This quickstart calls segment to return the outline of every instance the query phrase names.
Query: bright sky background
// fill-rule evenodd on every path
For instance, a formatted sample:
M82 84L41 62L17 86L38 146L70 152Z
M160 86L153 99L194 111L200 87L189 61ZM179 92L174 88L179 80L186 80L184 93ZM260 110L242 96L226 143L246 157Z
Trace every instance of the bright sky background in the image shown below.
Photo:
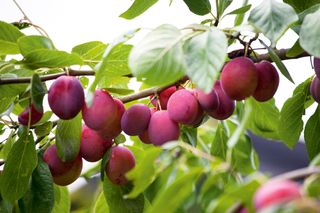
M127 20L117 17L129 7L133 1L125 0L92 0L88 1L80 0L37 0L27 1L17 0L20 5L34 24L38 25L45 29L58 49L63 50L70 51L72 47L85 42L96 40L109 43L115 38L128 30L140 27L146 29L145 32L158 26L165 23L174 25L181 28L189 24L198 23L206 18L211 18L209 15L204 17L197 16L192 14L182 0L173 0L172 4L169 8L169 0L161 0L157 3L143 15L133 20ZM288 60L285 63L294 80L297 84L303 81L314 73L311 67L309 58L294 60ZM0 7L0 20L10 22L19 21L23 16L15 5L12 0L1 0ZM290 97L295 86L281 76L279 89L275 96L277 105L280 109L285 100ZM277 46L279 48L290 48L298 38L292 31L288 31L280 41ZM232 25L234 17L230 16L221 23L222 26L228 26ZM239 7L242 1L235 0L228 10L230 11ZM307 110L308 117L315 111L315 105ZM259 4L262 0L251 0L253 7ZM37 34L36 30L26 30L25 34ZM215 1L211 0L211 3L214 9ZM260 46L256 41L256 45ZM241 46L236 47L241 49Z

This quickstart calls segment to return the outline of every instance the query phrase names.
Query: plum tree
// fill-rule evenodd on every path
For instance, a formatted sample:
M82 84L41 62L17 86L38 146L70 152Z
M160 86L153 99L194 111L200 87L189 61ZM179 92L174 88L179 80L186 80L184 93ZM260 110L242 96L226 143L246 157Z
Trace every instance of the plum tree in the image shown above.
M108 149L112 146L113 142L111 139L105 139L100 136L96 131L89 128L85 125L83 125L82 129L81 138L80 149L80 153L81 157L90 162L94 162L100 160L104 155L107 150Z
M197 98L199 103L203 110L208 111L206 112L214 111L218 108L219 104L219 101L218 96L215 90L213 88L210 93L207 94L202 91L203 90L197 89L196 89L194 94Z
M193 122L197 116L199 104L195 96L190 91L183 89L181 89L172 94L168 101L167 110L171 120L184 124L189 124Z
M172 120L171 121L168 111L164 110L162 110L154 113L151 117L148 128L148 133L150 142L155 145L158 146L162 145L167 142L173 140L177 140L179 137L180 133L179 124Z
M24 111L19 114L18 119L19 123L23 125L27 126L29 122L29 117L30 115L30 119L31 117L30 125L33 125L39 121L40 121L43 115L43 109L40 111L38 111L35 107L33 103L31 106L31 115L28 114L30 113L30 106L27 106Z
M274 180L266 183L261 186L256 192L254 196L254 204L256 209L259 210L272 205L290 201L294 199L299 198L301 197L300 188L299 184L289 180Z
M122 131L121 126L121 119L125 111L125 108L122 102L118 99L114 99L117 109L117 112L116 117L115 117L113 122L111 122L103 127L103 128L97 131L100 136L107 139L112 139L117 137L121 132Z
M122 117L121 122L121 127L124 132L129 135L138 135L142 133L148 128L148 126L150 119L151 115L150 110L146 105L142 104L134 104L125 111Z
M66 120L70 119L76 116L81 110L84 104L84 93L83 88L80 82L77 78L70 76L61 76L54 81L50 88L48 92L48 99L49 105L52 111L60 118Z
M80 176L82 168L82 159L80 155L77 156L74 160L67 162L63 162L58 156L55 143L54 145L49 146L44 153L43 158L46 163L47 163L49 168L55 184L64 186L67 185L71 184L73 182Z
M182 89L182 87L172 86L168 88L159 93L159 97L157 98L154 97L154 95L150 96L151 102L157 109L159 108L158 104L158 100L159 98L160 105L162 110L166 110L167 108L167 104L169 99L171 95L179 89Z
M105 171L109 179L113 184L122 185L127 183L128 181L125 176L126 173L135 167L135 158L133 154L128 148L120 146L119 146L112 147L111 155L110 158L107 163L105 169Z
M313 98L316 102L320 103L320 82L318 77L316 76L315 76L312 81L311 85L310 86L310 93Z
M229 98L225 93L221 87L221 83L218 79L214 84L214 88L217 93L219 102L219 105L217 109L211 112L208 112L209 115L214 118L220 120L224 120L228 118L232 115L235 108L235 101Z
M258 82L258 73L255 64L249 58L245 57L239 57L234 59L233 59L225 65L222 71L220 81L221 79L221 84L224 91L231 99L236 100L243 100L248 97L252 95L256 89Z
M258 75L258 83L256 88L253 94L253 97L258 101L262 102L270 100L273 97L277 90L279 83L279 75L275 67L269 62L265 60L255 64L257 69Z
M86 125L90 128L96 130L101 130L107 126L110 126L116 118L118 113L116 112L118 111L117 106L112 97L108 92L104 90L99 89L95 91L93 99L92 106L88 107L85 103L82 109L82 113L83 119Z

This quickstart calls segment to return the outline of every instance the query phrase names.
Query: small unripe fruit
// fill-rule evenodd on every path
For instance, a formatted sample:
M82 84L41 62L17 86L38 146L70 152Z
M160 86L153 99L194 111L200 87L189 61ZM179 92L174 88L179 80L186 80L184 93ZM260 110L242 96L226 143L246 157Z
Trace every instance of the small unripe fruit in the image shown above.
M260 210L264 208L272 205L290 201L301 197L300 188L298 184L292 181L288 180L273 180L275 181L270 181L261 186L256 192L254 196L254 204L257 210Z
M196 90L195 91L195 95L197 98L199 103L203 110L207 111L208 112L213 111L217 109L219 105L219 101L218 96L215 90L213 88L210 93L207 94L202 91L198 89Z
M233 59L225 65L222 71L221 76L221 84L224 91L231 99L236 100L243 100L247 97L251 96L254 92L257 86L258 80L258 74L255 65L249 58L245 57L239 57L234 59Z
M166 110L167 108L167 104L170 97L173 93L177 91L177 86L172 86L168 88L159 93L159 97L160 105L162 110ZM158 110L159 108L158 103L158 99L153 96L150 96L151 102ZM178 89L182 89L182 87L179 87Z
M315 76L312 81L311 85L310 86L310 91L311 95L316 102L320 103L320 82L318 77L316 76Z
M224 120L228 118L233 114L235 107L235 101L229 98L224 92L221 87L220 81L216 81L214 85L214 88L217 93L219 101L219 105L217 109L211 112L208 112L209 115L214 118L220 120Z
M151 143L157 146L160 146L169 141L176 140L179 138L180 132L179 125L175 121L171 120L167 111L166 110L162 110L154 113L151 117L148 128L148 132L149 138Z
M168 101L167 110L171 119L179 123L185 124L189 124L193 122L197 116L199 104L195 96L190 91L183 89L181 89L172 94Z
M106 173L109 179L113 184L122 185L127 183L128 181L125 176L125 174L129 171L134 168L135 164L135 158L133 154L128 148L119 146L117 146L112 148L112 152L109 160L105 168Z
M104 139L95 131L89 128L85 125L83 125L82 130L81 138L80 151L80 155L86 160L90 162L95 162L101 159L104 155L108 148L109 149L112 145L113 141L109 139Z
M99 89L95 91L92 104L90 108L85 104L82 109L83 120L88 127L94 130L100 130L112 124L115 119L117 115L117 106L110 94L106 91Z
M73 182L80 176L82 168L82 159L79 154L73 161L65 162L61 161L57 154L56 145L50 145L44 153L43 158L46 163L47 163L49 168L55 184L64 186L67 185L71 184Z
M121 120L121 127L124 132L129 135L138 135L142 133L148 128L148 126L150 119L151 115L150 110L147 105L141 104L134 104L124 112L124 113Z
M253 97L258 101L262 102L270 100L273 97L277 90L279 83L279 75L276 69L270 62L266 61L261 61L260 63L256 63L256 66L258 74L258 82L257 87L254 93L253 92Z
M318 58L314 57L314 67L315 73L318 78L320 78L320 58Z
M66 120L73 118L80 112L84 104L84 93L83 88L80 82L77 78L70 76L61 76L54 81L50 88L48 92L48 99L49 105L52 111L60 118Z
M31 118L30 125L36 124L39 120L40 121L43 115L43 110L39 111L37 110L33 104L31 106ZM19 123L26 126L28 125L29 120L30 106L27 106L23 112L19 114L18 119Z

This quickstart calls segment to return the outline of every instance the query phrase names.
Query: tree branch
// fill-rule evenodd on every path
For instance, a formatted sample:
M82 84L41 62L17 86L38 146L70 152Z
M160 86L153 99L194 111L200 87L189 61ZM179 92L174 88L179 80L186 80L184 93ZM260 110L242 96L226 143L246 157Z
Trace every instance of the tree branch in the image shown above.
M296 180L307 177L313 174L320 174L320 167L308 167L304 168L296 170L281 174L281 175L276 176L270 179L275 180L285 180L287 179Z

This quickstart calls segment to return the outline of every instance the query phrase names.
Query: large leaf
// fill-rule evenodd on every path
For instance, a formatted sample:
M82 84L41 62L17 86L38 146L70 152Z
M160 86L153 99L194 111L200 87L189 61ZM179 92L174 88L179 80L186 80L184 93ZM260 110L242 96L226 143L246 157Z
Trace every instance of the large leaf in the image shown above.
M294 10L290 5L273 0L263 0L262 3L252 10L249 17L248 21L267 37L271 40L274 45L290 26L292 24L298 20L298 17Z
M70 211L71 203L69 194L68 189L67 187L57 186L59 185L54 185L54 206L52 212L53 213L70 213Z
M21 53L24 56L33 51L41 49L51 49L51 50L55 49L55 48L52 42L49 38L43 36L39 36L34 35L30 36L26 36L19 38L18 43Z
M109 213L110 211L109 212L109 207L107 203L103 192L101 192L100 195L99 195L94 207L94 213Z
M38 158L38 166L34 171L32 175L31 187L24 197L22 201L24 206L24 212L32 213L35 212L49 212L53 209L54 203L54 195L53 180L48 166L42 159L42 157L39 153Z
M57 150L59 158L63 161L69 161L74 160L77 156L79 152L80 148L81 132L82 126L81 121L82 117L80 112L75 118L68 120L59 120L57 125L56 136L56 142Z
M27 136L25 131L25 133L21 135L17 142L16 141L11 149L7 159L5 163L4 169L0 179L1 187L1 195L7 200L12 202L21 198L25 193L28 189L30 178L34 169L36 168L37 164L37 156L35 147L35 143L33 139L32 135Z
M134 2L129 9L120 15L120 17L127 19L133 19L138 16L145 12L148 9L155 4L158 0L135 0Z
M7 54L16 54L20 53L17 43L17 40L21 37L25 35L17 29L17 28L12 25L2 21L0 21L0 55Z
M307 9L311 7L316 4L319 4L320 2L320 0L302 0L304 1L298 0L284 0L284 2L292 6L297 12L298 13L302 12Z
M318 106L315 112L309 119L306 124L304 133L304 137L308 153L310 159L312 159L317 155L320 153L320 133L318 130L320 127L320 107Z
M245 16L245 13L241 13L243 14L238 14L235 19L234 24L234 26L238 26L242 24ZM244 7L248 5L248 0L243 0L242 5L242 7Z
M182 42L181 43L182 36L180 32L176 27L169 25L162 25L145 36L140 43L137 44L132 50L129 57L129 65L134 75L139 79L137 80L142 80L151 85L160 85L172 83L181 78L184 74L184 59L183 55Z
M17 44L12 42L0 40L0 55L15 54L21 53L20 52L19 48Z
M205 15L211 12L211 5L209 0L184 0L184 1L188 7L190 11L194 13L194 14L201 15Z
M184 49L186 64L186 72L193 82L197 84L197 87L208 93L211 91L214 82L217 78L226 58L228 45L227 40L225 34L216 28L212 28L206 32L194 37L185 43Z
M226 9L229 7L233 0L219 0L218 3L218 9L217 14L218 12L218 17L221 17Z
M310 54L316 57L320 57L320 43L319 39L316 39L320 32L320 22L318 21L320 18L320 9L317 10L317 11L313 13L308 15L305 17L300 30L300 39L299 39L301 47L305 50Z

